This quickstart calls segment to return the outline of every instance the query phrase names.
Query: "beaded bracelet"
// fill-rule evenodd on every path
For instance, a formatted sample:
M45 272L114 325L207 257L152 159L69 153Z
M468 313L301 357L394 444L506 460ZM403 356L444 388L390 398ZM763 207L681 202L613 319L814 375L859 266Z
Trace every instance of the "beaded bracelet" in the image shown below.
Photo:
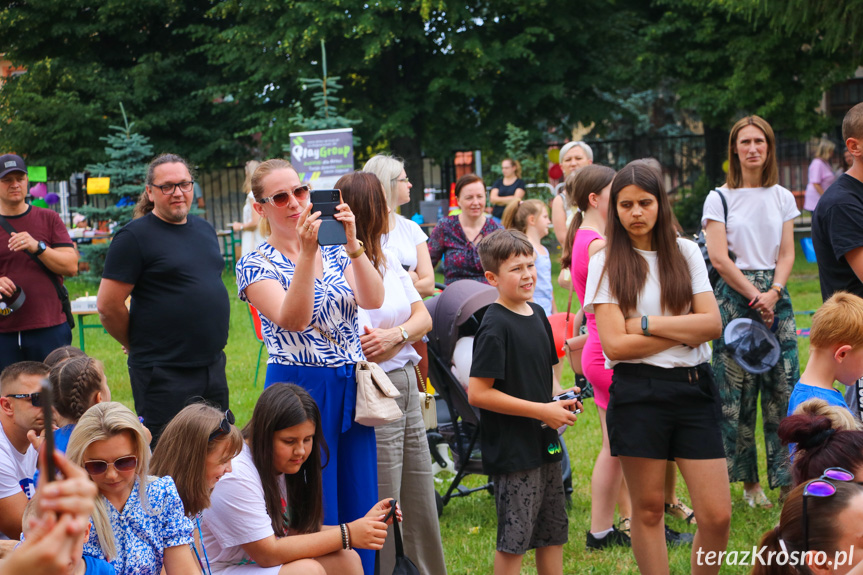
M342 535L342 539L343 549L347 550L351 549L350 543L350 539L348 530L346 524L341 524L339 525Z

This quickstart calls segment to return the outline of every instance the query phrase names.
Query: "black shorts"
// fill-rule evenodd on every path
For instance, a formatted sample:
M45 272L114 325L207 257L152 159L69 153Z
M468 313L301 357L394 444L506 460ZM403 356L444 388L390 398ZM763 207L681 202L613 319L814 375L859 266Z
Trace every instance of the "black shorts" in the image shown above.
M625 456L655 459L724 459L725 455L720 431L721 403L711 367L707 363L691 368L662 368L644 364L619 363L614 367L607 416L611 454L615 456Z

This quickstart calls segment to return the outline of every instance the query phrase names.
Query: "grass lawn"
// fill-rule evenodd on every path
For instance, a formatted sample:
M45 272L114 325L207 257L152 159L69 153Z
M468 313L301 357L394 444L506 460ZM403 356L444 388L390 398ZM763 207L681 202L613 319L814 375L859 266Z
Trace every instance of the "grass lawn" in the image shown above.
M601 442L599 422L592 400L586 400L584 413L564 436L572 462L574 494L569 516L570 540L564 550L564 572L605 574L638 573L630 548L589 553L584 550L585 533L589 527L590 503L590 476ZM444 510L441 526L449 574L484 574L492 572L496 530L496 520L493 496L484 491L467 497L453 499ZM263 358L257 384L253 380L260 345L254 336L246 304L237 299L234 275L224 274L223 279L231 296L231 315L229 337L226 353L228 358L227 375L231 391L231 406L241 426L248 420L263 385L266 353ZM114 399L134 408L125 363L125 356L117 343L101 329L86 329L86 353L103 361ZM743 551L757 544L763 532L778 523L779 509L755 510L743 504L741 484L732 485L733 512L729 550ZM821 301L816 265L805 262L798 243L796 262L788 285L795 311L815 310ZM671 573L689 573L690 547L669 550ZM72 279L68 285L72 298L96 292L98 285ZM808 338L799 338L801 372L808 357ZM568 293L556 287L555 296L558 310L565 311ZM758 446L760 457L759 472L766 483L763 438L759 438ZM533 554L525 557L523 573L535 573ZM669 519L669 524L679 531L695 531L682 521ZM749 567L725 566L722 573L749 573ZM798 315L798 327L809 327L812 318L807 315ZM682 480L678 484L678 493L687 503L691 503ZM564 387L572 383L572 374L566 366L564 373ZM481 478L469 477L465 485L478 485ZM81 347L76 327L73 344ZM775 502L779 491L768 492L768 496ZM439 491L444 487L445 477L438 485ZM87 324L98 323L91 316ZM556 263L552 274L557 277Z

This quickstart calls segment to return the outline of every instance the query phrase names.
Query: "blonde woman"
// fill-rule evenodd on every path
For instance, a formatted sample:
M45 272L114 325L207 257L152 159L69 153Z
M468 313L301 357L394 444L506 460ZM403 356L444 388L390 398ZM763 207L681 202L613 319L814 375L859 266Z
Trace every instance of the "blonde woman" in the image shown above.
M835 180L836 176L830 163L835 150L835 144L825 137L822 137L817 144L815 151L815 155L808 169L808 182L806 187L804 203L804 210L813 211L824 192L830 187Z
M166 575L184 575L197 572L199 568L189 546L192 542L193 523L184 515L183 506L173 480L169 477L155 479L148 476L150 454L143 428L137 417L127 407L115 402L95 404L80 418L69 440L67 456L71 462L84 468L100 492L91 519L92 528L84 547L84 555L107 560L115 568L117 575L158 575L164 566Z
M428 237L416 223L396 213L398 207L409 202L412 185L405 171L403 161L389 155L376 155L367 161L363 168L363 172L371 173L377 176L383 187L389 209L389 219L387 231L381 238L382 248L388 249L396 253L401 264L407 271L417 292L423 297L431 296L434 291L434 272L428 246Z
M259 214L254 210L255 199L251 189L251 178L260 161L250 160L245 165L245 179L242 190L245 201L242 213L243 221L230 224L234 232L242 232L241 239L241 253L244 255L255 249L264 239L259 229L259 225L261 218Z

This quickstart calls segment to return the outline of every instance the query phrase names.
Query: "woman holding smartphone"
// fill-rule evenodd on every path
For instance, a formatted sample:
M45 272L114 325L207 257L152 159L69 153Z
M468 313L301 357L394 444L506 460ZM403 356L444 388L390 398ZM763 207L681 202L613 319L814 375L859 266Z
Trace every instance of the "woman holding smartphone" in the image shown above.
M347 203L338 204L334 218L344 224L346 245L319 246L320 213L309 203L310 191L287 160L273 159L262 163L252 176L252 191L256 200L255 210L261 215L261 230L268 240L237 263L237 283L240 297L257 308L261 315L262 331L269 355L265 387L280 382L293 382L305 388L318 404L322 415L323 432L331 454L323 471L325 524L335 525L361 518L377 501L376 443L374 429L353 422L356 393L355 364L364 358L358 333L357 308L378 309L384 302L383 278L366 255L366 247L357 239L355 217ZM362 551L361 557L368 573L372 571L374 557L372 553Z
M700 251L694 242L676 237L670 204L658 173L638 160L625 166L613 179L610 196L606 247L591 258L585 296L585 312L594 313L607 367L613 369L607 418L611 454L619 458L632 500L631 534L633 550L641 574L667 574L669 569L664 526L666 461L675 459L687 483L698 518L698 528L693 545L691 571L698 574L717 573L720 567L696 562L696 553L725 550L728 541L731 509L728 478L719 423L719 398L709 363L710 348L707 342L721 334L721 320Z

